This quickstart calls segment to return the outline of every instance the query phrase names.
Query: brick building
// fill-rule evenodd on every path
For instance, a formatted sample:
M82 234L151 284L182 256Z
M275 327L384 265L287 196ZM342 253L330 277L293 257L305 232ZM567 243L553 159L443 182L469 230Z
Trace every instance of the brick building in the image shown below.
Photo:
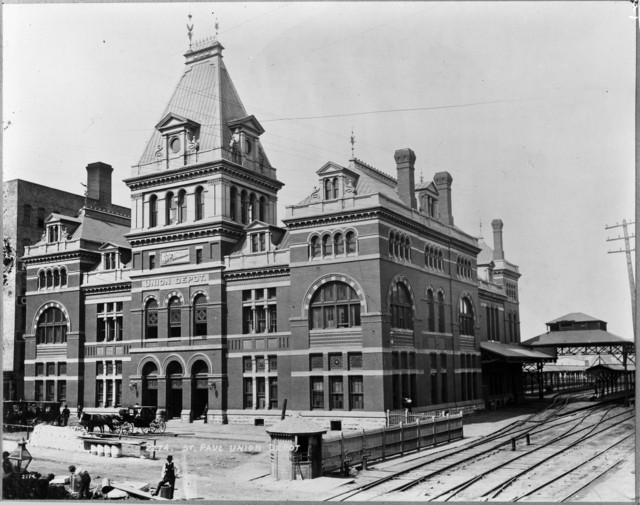
M166 409L169 417L196 420L271 423L286 399L288 409L302 412L325 425L339 421L343 427L382 424L387 409L400 409L409 397L415 411L456 407L477 408L498 391L484 390L483 374L492 370L480 362L482 340L518 342L517 268L503 258L501 222L496 220L492 260L479 265L485 246L454 225L451 174L440 171L427 183L415 185L415 154L410 148L395 151L396 178L354 158L345 166L330 162L319 168L314 192L288 209L280 227L277 212L278 191L283 187L259 139L265 131L255 117L247 114L222 60L222 47L216 39L194 45L186 54L185 70L127 183L132 199L131 218L116 209L83 207L77 215L52 214L46 221L47 234L24 254L27 267L26 398L60 398L61 390L70 405L107 409L136 402ZM97 164L103 199L107 200L107 165Z

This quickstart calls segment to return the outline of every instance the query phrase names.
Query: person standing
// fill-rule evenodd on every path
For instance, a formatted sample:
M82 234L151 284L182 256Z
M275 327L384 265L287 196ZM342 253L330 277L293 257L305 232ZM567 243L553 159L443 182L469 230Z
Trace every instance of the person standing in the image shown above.
M65 427L68 425L68 421L70 416L70 411L67 406L66 403L62 412L63 424Z
M163 466L161 480L158 484L153 494L154 496L158 495L162 486L166 483L170 484L170 499L173 499L173 495L174 491L177 472L171 455L167 455L167 460Z
M81 418L83 409L81 404L78 404L77 409L77 414L78 418Z
M10 453L8 451L4 451L3 454L2 467L4 476L9 475L13 473L13 466L9 458Z

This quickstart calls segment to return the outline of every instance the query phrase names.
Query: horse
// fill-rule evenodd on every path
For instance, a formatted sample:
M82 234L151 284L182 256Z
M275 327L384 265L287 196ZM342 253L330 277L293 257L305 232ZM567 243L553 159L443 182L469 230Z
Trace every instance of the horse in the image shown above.
M115 432L114 421L120 421L120 417L118 415L108 414L91 414L83 413L81 418L79 424L87 429L88 432L93 433L94 427L99 427L101 433L104 433L104 426L108 427L111 433Z

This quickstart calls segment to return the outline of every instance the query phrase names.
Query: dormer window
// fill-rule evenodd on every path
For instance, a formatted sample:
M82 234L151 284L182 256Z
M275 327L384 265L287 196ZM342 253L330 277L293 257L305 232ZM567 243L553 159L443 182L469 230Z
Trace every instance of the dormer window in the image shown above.
M336 199L339 197L339 181L337 177L332 178L328 178L324 180L324 185L325 193L324 191L325 200Z
M107 252L103 254L103 270L110 270L118 268L119 258L119 254L114 251L112 252Z
M259 233L255 233L251 235L251 252L261 252L266 250L266 235L263 231Z
M48 240L46 240L50 243L54 243L59 241L60 239L60 226L58 225L52 225L48 226Z
M173 137L170 141L170 148L172 152L176 153L180 152L181 147L181 143L179 138L177 137Z

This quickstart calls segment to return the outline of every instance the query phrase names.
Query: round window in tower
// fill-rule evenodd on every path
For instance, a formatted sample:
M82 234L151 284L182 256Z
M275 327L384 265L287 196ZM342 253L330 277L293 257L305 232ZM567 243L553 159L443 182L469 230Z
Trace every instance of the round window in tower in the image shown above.
M170 144L170 149L175 153L179 152L181 148L181 143L179 137L175 137L171 139Z

